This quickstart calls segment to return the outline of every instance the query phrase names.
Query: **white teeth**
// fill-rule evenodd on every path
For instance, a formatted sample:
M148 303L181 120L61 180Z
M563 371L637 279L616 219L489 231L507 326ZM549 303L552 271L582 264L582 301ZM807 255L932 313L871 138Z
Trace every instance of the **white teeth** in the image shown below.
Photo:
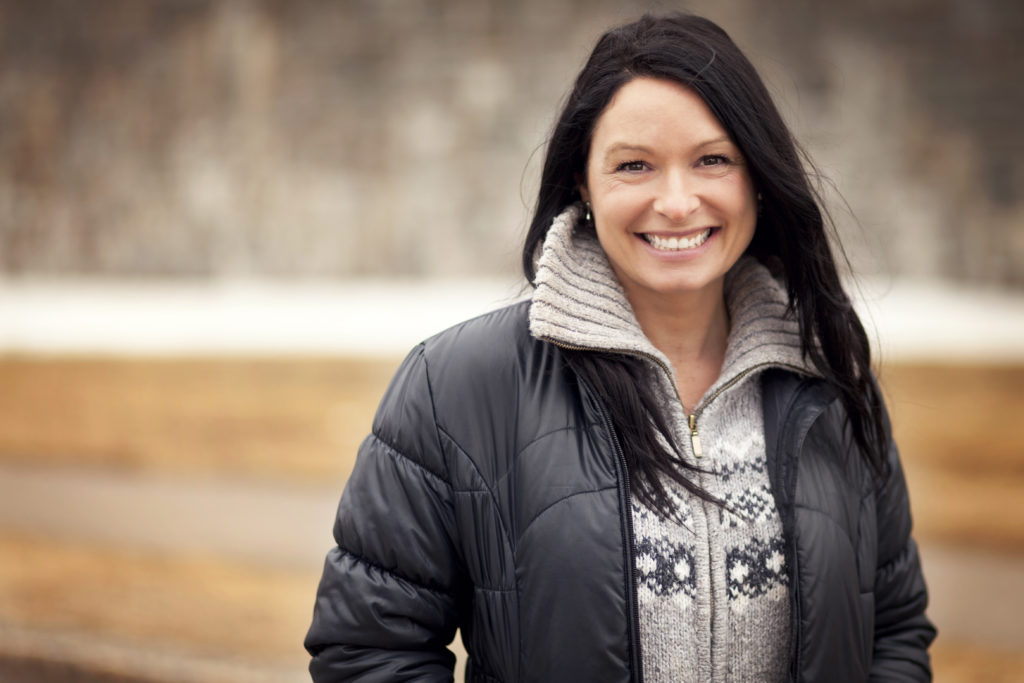
M644 239L650 243L655 249L668 251L690 249L695 248L703 244L711 234L712 228L708 229L689 238L670 237L666 238L651 234L643 234Z

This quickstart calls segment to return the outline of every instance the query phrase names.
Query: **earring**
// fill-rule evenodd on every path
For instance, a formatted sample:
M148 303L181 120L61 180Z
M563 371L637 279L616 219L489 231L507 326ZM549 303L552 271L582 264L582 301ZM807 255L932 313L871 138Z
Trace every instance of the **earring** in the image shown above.
M591 224L593 222L591 209L591 205L589 201L584 202L586 208L585 221L586 223Z

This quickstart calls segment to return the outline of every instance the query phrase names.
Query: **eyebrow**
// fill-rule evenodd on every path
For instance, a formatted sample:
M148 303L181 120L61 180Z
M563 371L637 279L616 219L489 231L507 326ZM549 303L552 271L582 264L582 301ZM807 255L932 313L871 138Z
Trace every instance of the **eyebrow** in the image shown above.
M726 134L721 136L705 141L697 145L698 149L703 147L710 146L715 144L724 143L732 144L732 140Z
M605 159L616 153L626 151L633 151L645 153L652 153L653 151L650 147L643 145L624 142L616 142L609 146L605 154ZM733 144L728 135L723 135L718 137L703 141L697 144L693 149L699 149L716 144L724 143Z
M618 152L627 151L635 151L647 153L651 153L653 151L649 147L642 145L620 142L616 142L607 148L605 155L606 158Z

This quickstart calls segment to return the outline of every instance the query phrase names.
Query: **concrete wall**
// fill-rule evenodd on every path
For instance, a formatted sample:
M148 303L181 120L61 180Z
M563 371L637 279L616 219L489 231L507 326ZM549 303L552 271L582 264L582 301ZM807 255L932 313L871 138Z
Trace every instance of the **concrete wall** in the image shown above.
M353 0L338 2L247 0L90 0L0 0L0 273L10 275L305 276L483 274L515 271L546 134L559 103L601 29L650 8L671 9L682 4L613 1ZM1010 0L826 3L801 0L707 2L687 5L723 24L762 70L794 128L846 201L835 200L835 217L856 267L868 271L1024 286L1024 135L1019 124L1024 4Z

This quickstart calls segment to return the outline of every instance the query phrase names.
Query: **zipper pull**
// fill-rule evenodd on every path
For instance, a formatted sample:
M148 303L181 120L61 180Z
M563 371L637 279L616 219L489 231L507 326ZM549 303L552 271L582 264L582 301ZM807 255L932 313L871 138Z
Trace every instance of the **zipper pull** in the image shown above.
M697 428L696 415L691 413L688 418L690 431L691 431L691 441L694 453L696 458L703 458L703 453L700 438Z

